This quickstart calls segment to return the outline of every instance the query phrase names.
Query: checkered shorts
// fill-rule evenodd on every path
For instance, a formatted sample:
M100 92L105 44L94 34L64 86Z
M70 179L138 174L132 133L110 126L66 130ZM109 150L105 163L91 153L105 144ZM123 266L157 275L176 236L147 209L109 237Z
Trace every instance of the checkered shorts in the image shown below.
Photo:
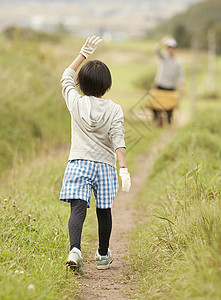
M103 209L111 208L114 199L117 193L119 187L117 173L115 168L105 163L97 162L86 160L73 160L69 161L65 171L62 187L60 194L60 201L71 202L71 199L79 199L87 201L87 206L90 207L90 201L92 188L96 202L96 207Z

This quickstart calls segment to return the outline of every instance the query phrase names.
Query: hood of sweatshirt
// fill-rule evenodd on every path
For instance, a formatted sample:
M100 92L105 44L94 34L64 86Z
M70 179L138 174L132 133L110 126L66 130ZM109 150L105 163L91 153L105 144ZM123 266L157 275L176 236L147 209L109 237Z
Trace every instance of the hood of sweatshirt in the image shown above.
M82 97L79 103L79 114L82 120L83 125L87 131L94 131L103 126L107 120L108 118L107 114L109 115L112 113L108 109L111 103L110 104L111 100L102 99L91 96L85 96L83 97Z

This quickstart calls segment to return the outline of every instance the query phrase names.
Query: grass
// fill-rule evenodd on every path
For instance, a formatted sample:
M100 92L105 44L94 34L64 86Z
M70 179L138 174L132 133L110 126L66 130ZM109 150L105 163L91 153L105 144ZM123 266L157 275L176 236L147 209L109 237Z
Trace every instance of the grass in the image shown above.
M1 289L0 299L64 299L73 299L78 298L78 292L77 277L70 274L66 278L65 264L68 252L69 243L68 230L67 224L69 215L69 205L61 203L58 198L67 157L67 150L61 149L49 153L43 152L32 160L25 164L18 164L14 165L13 169L5 173L7 181L2 182L1 187L0 208L0 236L1 246L0 256L1 270L0 272L1 284L5 289ZM83 232L82 241L83 258L87 260L87 252L92 247L96 250L94 242L97 238L97 226L94 206L94 201L92 201L92 207L88 212ZM139 142L137 147L132 147L128 154L128 168L135 172L135 158L137 154L147 151L154 139L161 133L156 129L156 135L153 135L153 131L146 131L149 135L148 144L144 138ZM136 138L133 131L130 135L130 139ZM142 148L145 144L146 148Z
M57 147L69 141L70 131L70 125L67 121L67 110L61 95L61 88L60 81L61 75L65 67L67 67L77 54L83 42L81 39L62 38L59 43L44 40L42 41L32 40L17 38L10 40L1 35L0 57L1 69L0 79L3 87L0 98L1 102L0 107L1 116L0 125L0 174L6 170L18 161L28 158L31 153L38 153L41 149ZM150 44L138 41L135 43L127 42L125 45L120 43L103 44L92 58L93 59L98 58L107 63L111 70L113 78L113 87L111 91L107 96L117 103L121 104L125 112L135 104L145 92L137 86L136 81L144 77L148 65L147 62L143 63L146 53L150 53ZM118 57L122 56L121 47L125 47L123 56L128 58L125 60L119 61Z
M25 167L19 168L15 168L8 178L8 184L4 184L1 189L1 261L1 278L3 289L1 289L1 299L61 299L65 293L66 289L65 268L65 260L64 245L67 245L68 237L66 228L67 224L68 210L58 204L58 200L54 196L54 179L62 167L61 158L55 162L52 157L47 159L37 160ZM72 278L73 287L76 286L76 280ZM18 176L22 171L22 177Z
M1 81L4 88L1 94L1 106L0 104L1 118L0 125L1 129L0 150L0 174L13 164L15 159L22 159L26 157L30 157L30 153L36 153L44 147L54 147L59 145L67 140L69 135L69 125L65 122L66 114L65 108L61 99L59 79L61 72L59 72L55 63L56 58L52 53L53 44L43 44L20 40L10 41L1 36L0 57L1 69Z
M132 236L131 249L131 263L139 275L140 285L137 291L136 299L221 299L221 291L220 286L221 274L220 270L221 262L220 249L221 229L220 206L221 208L220 168L217 163L221 159L220 126L220 104L218 107L199 113L191 123L184 128L159 156L155 163L146 185L139 198L140 209L145 210L143 217L144 222L136 228Z
M1 185L0 210L0 239L1 245L0 258L1 270L0 272L1 284L4 288L0 291L0 299L74 299L78 299L78 288L77 277L70 274L66 277L65 264L68 252L69 244L68 229L67 225L69 214L69 205L59 201L59 193L66 162L68 151L60 149L49 153L43 152L26 163L14 165L13 169L5 173L8 181L2 181ZM83 258L87 260L87 252L93 247L96 252L97 226L95 212L95 204L92 200L92 206L88 211L86 220L84 226L82 238L82 248ZM146 149L142 148L146 139L142 139L139 144L139 147L132 147L128 154L129 158L129 169L135 171L135 157L137 154L148 150L148 145L146 142ZM148 132L149 136L148 142L150 148L151 142L157 137L152 132ZM133 139L133 131L131 136Z
M70 138L70 118L61 95L60 78L64 68L68 66L81 47L83 40L64 37L58 42L16 39L10 41L1 35L0 58L2 70L0 77L3 86L0 105L1 118L0 123L0 172L1 176L0 213L0 237L1 241L0 260L1 299L78 299L77 278L71 274L66 275L65 264L69 245L67 224L69 213L69 206L58 202L59 192L68 154L67 144ZM144 83L146 76L149 83L154 75L157 61L153 56L154 43L139 40L134 41L103 43L91 59L100 59L107 63L111 70L114 81L112 90L108 93L107 97L122 105L125 115L125 130L128 168L132 174L136 169L136 158L139 154L148 152L152 145L164 131L151 124L149 115L142 111L146 104L145 99L140 101L146 90ZM158 197L164 201L172 197L174 202L168 202L168 207L177 211L182 206L178 200L183 194L183 180L189 172L188 178L203 171L209 176L205 168L209 165L201 162L208 155L208 162L213 157L211 168L215 168L214 152L218 161L220 157L217 148L217 136L219 132L219 124L212 111L207 119L206 114L181 133L173 144L159 158L154 167L153 172L136 206L146 203L156 217L154 217L154 231L161 224L159 236L167 242L168 234L171 239L173 227L176 219L156 204ZM97 238L97 229L93 200L93 204L87 215L82 240L83 256L87 259L88 250ZM152 264L141 266L138 248L134 247L137 254L135 269L141 271L141 282L140 297L145 299L147 294L144 273L154 279ZM149 237L157 239L153 232L142 232L140 227L134 236L140 237L137 242L142 252L147 253ZM161 240L162 252L165 256L164 266L172 267L166 253L172 253L167 243ZM185 152L194 152L188 158L192 165L184 165L181 159L187 159ZM159 295L161 291L157 278L151 282ZM219 175L210 178L211 185L218 184ZM201 106L203 111L214 106L206 102ZM195 186L186 186L186 192L198 191ZM185 262L185 255L179 251L175 254ZM215 187L208 189L210 195L215 195ZM174 163L174 172L170 171L171 159ZM163 194L165 185L168 186L165 200ZM203 156L197 163L193 160L199 155ZM188 241L184 234L181 244ZM158 267L157 258L161 259L158 252L155 266ZM181 178L176 185L177 173ZM190 228L195 228L188 218ZM188 216L180 212L180 218ZM146 196L153 200L145 202ZM187 108L188 102L184 101L183 105ZM176 280L171 274L171 282ZM173 248L176 242L170 242ZM175 267L179 269L179 260ZM213 149L213 154L206 148ZM175 241L180 237L175 234ZM189 56L188 51L182 55ZM164 285L163 290L169 293ZM198 247L202 246L199 239ZM191 258L195 255L193 250ZM158 274L163 278L162 272ZM191 207L189 201L187 207ZM189 268L187 263L184 267Z
M69 205L59 201L59 196L60 186L66 162L64 158L67 157L67 151L62 151L50 154L43 154L28 164L14 167L13 171L7 177L8 181L1 184L1 195L0 204L1 208L0 217L0 229L1 251L0 258L1 268L0 275L2 288L0 294L0 299L77 299L79 294L76 276L70 272L66 273L65 265L68 252L69 242L68 229ZM97 235L97 228L95 214L94 203L92 200L92 207L88 212L87 218L84 226L82 244L84 260L86 259L88 250L95 239Z
M73 49L79 49L82 41L73 39L63 40L59 45L48 42L10 41L1 36L1 60L3 71L0 76L4 87L0 108L2 115L0 122L1 129L0 152L1 167L0 220L0 239L1 243L0 258L1 269L0 274L1 286L0 299L77 299L79 295L77 277L70 273L66 276L65 264L69 247L68 227L69 205L61 203L58 199L63 175L68 155L68 146L70 121L67 117L68 113L61 96L60 77L64 68L73 60ZM152 144L162 132L157 128L151 125L147 119L141 121L133 119L130 110L131 105L136 101L137 93L141 95L143 91L134 85L136 74L131 77L126 77L124 83L114 86L108 97L115 100L115 94L118 103L122 104L125 112L125 126L126 140L128 149L127 154L128 167L132 173L136 168L136 155L147 152ZM92 206L88 213L84 227L82 239L83 258L87 259L88 248L96 247L97 227L93 200ZM112 75L118 81L134 67L133 59L120 64L116 67L113 59L112 64L113 70ZM136 72L139 77L138 66ZM103 55L101 50L98 55Z

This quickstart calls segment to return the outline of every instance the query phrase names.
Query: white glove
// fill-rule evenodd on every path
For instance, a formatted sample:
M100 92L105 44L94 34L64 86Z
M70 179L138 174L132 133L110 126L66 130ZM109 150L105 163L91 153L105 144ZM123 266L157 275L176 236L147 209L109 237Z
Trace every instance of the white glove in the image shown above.
M82 48L81 47L80 54L81 54L86 58L94 52L98 45L98 44L103 40L99 38L101 37L91 36L93 37L88 37L85 43Z
M131 180L130 175L127 168L120 168L119 172L120 178L121 176L122 186L122 191L129 192L130 190L131 184Z

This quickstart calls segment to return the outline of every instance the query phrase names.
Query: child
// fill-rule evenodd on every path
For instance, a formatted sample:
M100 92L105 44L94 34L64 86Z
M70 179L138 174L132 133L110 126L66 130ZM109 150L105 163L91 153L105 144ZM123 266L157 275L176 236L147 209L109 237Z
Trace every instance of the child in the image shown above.
M96 202L96 210L98 222L99 247L95 256L98 269L108 269L113 260L111 252L109 248L109 242L112 226L111 208L118 189L118 181L116 169L116 154L117 156L120 169L119 174L121 178L123 191L129 192L131 183L130 175L126 167L125 148L123 121L123 113L121 107L110 100L102 98L106 92L110 89L112 82L110 71L105 64L97 60L89 61L82 66L77 76L77 84L85 96L81 96L78 92L73 79L76 71L86 58L94 52L98 45L102 40L98 37L93 36L88 38L77 57L69 67L64 72L61 80L63 89L62 92L68 109L71 115L71 149L60 195L60 200L71 203L71 213L68 225L70 241L70 252L67 261L67 265L74 269L81 269L82 262L81 249L81 236L83 224L86 216L86 211L90 206L90 200L92 189Z

